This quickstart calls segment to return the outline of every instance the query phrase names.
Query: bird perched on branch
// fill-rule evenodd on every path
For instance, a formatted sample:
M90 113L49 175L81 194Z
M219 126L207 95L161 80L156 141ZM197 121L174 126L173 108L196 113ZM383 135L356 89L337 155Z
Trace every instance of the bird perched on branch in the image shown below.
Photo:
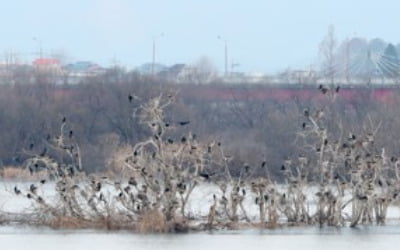
M319 86L319 90L320 90L322 94L326 94L328 90L326 87L321 84Z

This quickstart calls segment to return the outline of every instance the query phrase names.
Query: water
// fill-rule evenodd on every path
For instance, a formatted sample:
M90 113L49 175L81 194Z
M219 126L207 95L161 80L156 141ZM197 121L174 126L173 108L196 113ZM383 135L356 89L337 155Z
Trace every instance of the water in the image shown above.
M208 232L172 235L143 235L126 232L109 233L94 231L58 231L22 228L1 227L0 232L0 241L3 249L11 249L15 250L24 249L91 249L96 250L109 249L124 250L122 249L167 250L191 249L189 250L212 249L294 249L298 250L323 249L333 249L337 250L358 249L370 250L375 249L397 249L400 242L400 226L383 226L381 227L364 227L357 229L344 228L340 229L331 228L319 229L320 228L266 230L225 231L213 233Z
M304 228L286 228L271 230L261 230L257 229L249 230L208 232L167 235L143 235L130 232L110 232L91 230L53 230L46 228L0 226L0 240L2 249L39 249L43 250L50 249L88 249L92 250L113 249L117 250L130 249L156 250L161 249L188 249L192 250L203 249L226 249L230 250L241 249L294 249L298 250L321 249L333 249L337 250L358 249L370 250L375 249L397 249L400 244L400 232L399 209L396 205L389 210L389 224L385 226L363 226L353 229L347 227L341 228L319 228L315 226ZM30 201L23 197L18 197L13 194L14 183L0 183L0 211L21 212L31 207ZM212 202L212 195L216 192L215 187L207 186L196 190L190 203L190 210L196 214L207 214L208 207ZM48 184L42 191L51 196L54 186ZM255 206L251 207L252 199L248 199L251 214L257 211ZM18 183L21 189L29 188L29 183Z

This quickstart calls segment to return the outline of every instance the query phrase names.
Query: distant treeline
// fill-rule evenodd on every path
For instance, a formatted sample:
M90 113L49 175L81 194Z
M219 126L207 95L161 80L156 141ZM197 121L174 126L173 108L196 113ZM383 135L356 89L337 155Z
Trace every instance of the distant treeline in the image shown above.
M170 136L171 140L181 138L182 134L190 132L195 133L200 141L208 142L214 140L220 141L234 158L232 168L241 168L243 164L258 165L266 161L271 173L277 173L283 160L301 153L307 153L309 149L303 149L301 139L296 133L307 126L304 111L329 111L330 116L323 117L331 127L330 131L344 137L343 131L351 131L356 134L380 124L376 144L386 146L387 152L400 153L395 151L399 146L400 111L397 107L400 102L398 88L353 88L337 86L293 87L276 87L261 85L238 84L178 85L169 84L153 79L122 77L97 77L77 85L56 85L45 83L0 85L0 159L3 166L23 166L25 160L29 155L47 150L50 155L52 150L48 146L48 140L56 140L63 118L68 119L68 131L72 131L73 135L81 147L84 169L90 172L103 171L110 156L117 148L127 143L132 144L152 135L135 116L135 109L145 102L161 93L177 96L176 101L167 112L167 119L176 128ZM186 126L178 126L181 121L191 121Z

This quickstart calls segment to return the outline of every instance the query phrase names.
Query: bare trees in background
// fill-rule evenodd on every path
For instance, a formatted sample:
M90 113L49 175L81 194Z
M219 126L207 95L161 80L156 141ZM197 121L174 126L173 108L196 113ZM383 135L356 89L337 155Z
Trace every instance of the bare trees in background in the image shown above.
M320 100L322 95L318 89L314 89L315 95L306 100L300 100L293 96L290 101L281 101L264 97L259 93L268 93L272 90L269 86L221 85L169 85L153 79L152 81L133 75L116 72L109 72L107 76L87 80L85 84L63 87L45 83L5 85L0 86L0 104L2 108L0 115L0 136L2 143L0 147L0 158L4 165L22 165L26 157L25 150L31 150L37 152L43 150L46 138L57 134L62 117L66 117L81 147L83 164L87 171L102 171L113 148L110 144L119 146L125 143L133 144L149 136L149 131L143 128L132 115L132 109L138 108L146 101L162 92L177 92L177 98L166 114L166 118L169 122L190 121L189 125L183 128L183 132L192 131L206 142L212 138L218 138L225 146L229 154L235 156L231 167L241 167L244 163L256 164L264 158L271 167L271 173L280 172L278 167L284 158L296 151L295 137L304 120L302 114L306 108L325 109L329 107ZM330 105L337 113L328 124L341 124L347 130L358 130L368 123L368 117L375 121L383 120L381 135L376 143L390 145L388 152L396 147L400 138L393 130L393 124L398 124L398 111L393 107L377 103L369 98L371 90L360 89L364 97L347 101L338 96L335 103ZM171 137L176 136L172 130Z
M335 83L334 82L335 75L337 70L336 66L335 57L337 46L337 40L335 34L335 30L333 25L329 25L328 32L320 44L320 53L323 59L322 68L323 73L325 77L329 79L331 84Z

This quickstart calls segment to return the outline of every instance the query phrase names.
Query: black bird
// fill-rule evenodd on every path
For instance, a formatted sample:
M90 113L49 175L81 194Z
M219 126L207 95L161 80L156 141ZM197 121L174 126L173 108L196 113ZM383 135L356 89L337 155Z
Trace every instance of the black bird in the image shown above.
M167 121L165 124L165 127L169 127L170 125Z
M37 187L33 184L30 185L30 190L32 193L36 193Z
M130 178L128 182L129 186L130 185L136 186L137 184L137 183L134 177L130 177Z
M72 138L73 134L73 131L71 129L69 132L69 138Z
M309 117L310 114L308 109L305 109L304 111L304 115L305 117Z
M131 103L133 99L133 97L134 96L130 95L128 97L129 102Z
M28 167L30 174L31 175L32 175L34 170L33 169L32 165L29 165L29 169Z
M305 129L306 127L306 123L304 121L302 124L302 128Z
M47 148L45 147L41 153L40 156L43 157L45 156L47 152Z
M356 138L356 136L354 134L350 133L349 136L349 138L347 139L351 140L355 140Z
M64 116L62 120L62 123L65 123L66 121L66 117Z
M169 144L173 144L174 143L173 139L170 138L167 140Z
M209 174L204 172L200 172L199 175L201 177L206 178L204 179L208 180L210 176Z
M319 86L320 91L324 94L326 94L328 90L328 89L321 84Z
M98 192L101 190L101 186L102 186L100 182L98 182L95 187L95 191Z
M129 193L131 189L130 186L126 186L124 189L125 192L128 193Z
M14 187L14 188L14 191L17 196L18 195L22 192L17 188L17 186Z
M356 197L360 200L364 200L364 201L368 200L368 197L365 195L357 195Z
M29 145L29 149L32 150L34 146L34 143L32 143Z
M181 141L183 143L185 143L187 140L185 136L182 136Z
M32 197L33 196L29 193L26 195L28 199L31 199Z
M189 124L191 122L189 121L182 121L178 123L180 124L178 125L184 126Z
M266 161L263 161L261 165L261 166L263 169L266 165Z
M282 171L285 171L286 169L285 165L282 165L281 168Z
M41 184L45 184L46 183L46 179L44 179L40 180L40 182Z

